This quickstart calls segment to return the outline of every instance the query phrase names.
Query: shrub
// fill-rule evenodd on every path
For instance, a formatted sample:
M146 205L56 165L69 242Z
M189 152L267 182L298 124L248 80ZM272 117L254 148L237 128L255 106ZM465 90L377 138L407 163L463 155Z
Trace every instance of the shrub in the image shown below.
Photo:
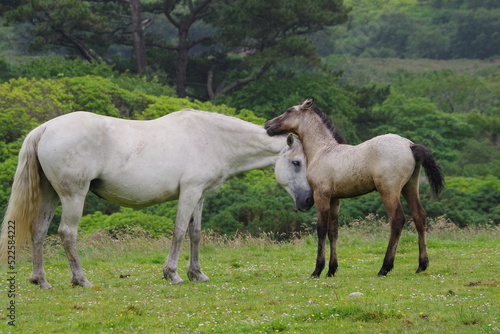
M79 227L84 233L89 234L100 229L108 230L111 234L127 228L140 228L150 233L153 237L157 238L171 235L173 228L173 220L168 218L154 215L140 211L127 208L122 208L120 212L114 213L110 215L105 215L99 211L82 217Z

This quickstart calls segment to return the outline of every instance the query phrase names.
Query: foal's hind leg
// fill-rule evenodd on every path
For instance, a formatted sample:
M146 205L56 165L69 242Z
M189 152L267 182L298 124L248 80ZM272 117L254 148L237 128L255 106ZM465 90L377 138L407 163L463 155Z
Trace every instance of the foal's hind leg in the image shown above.
M191 245L190 258L190 262L187 274L189 279L193 281L205 282L210 280L201 270L201 267L199 261L199 243L201 239L201 219L203 204L204 199L202 198L199 202L194 212L189 224L189 233Z
M74 195L61 198L62 212L61 222L58 231L60 237L67 256L72 273L71 284L84 287L91 287L92 285L85 276L76 248L77 230L82 214L85 197L85 195L76 194Z
M42 196L37 224L34 232L33 239L32 253L33 257L33 270L30 279L32 283L39 285L41 289L49 289L53 287L46 281L43 263L43 244L48 231L49 226L54 214L55 209L58 205L59 199L47 180L42 180Z
M390 219L391 229L391 234L389 242L381 270L379 271L378 276L386 276L388 272L392 270L394 266L394 261L397 247L402 230L404 225L405 219L404 214L399 198L399 193L384 193L379 190L381 195L384 206Z
M409 206L416 229L418 233L419 251L419 265L416 273L418 273L426 270L428 266L429 262L427 253L426 238L426 212L421 204L419 197L418 184L418 177L416 183L408 183L403 189L403 195Z

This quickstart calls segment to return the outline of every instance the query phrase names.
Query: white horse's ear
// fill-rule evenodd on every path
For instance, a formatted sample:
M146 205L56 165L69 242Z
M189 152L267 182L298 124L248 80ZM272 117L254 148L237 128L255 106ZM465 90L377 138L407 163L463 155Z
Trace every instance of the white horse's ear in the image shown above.
M290 147L292 147L294 142L294 136L293 134L289 134L287 138L287 145Z
M303 110L311 108L314 104L314 99L312 98L306 100L302 103L301 108Z

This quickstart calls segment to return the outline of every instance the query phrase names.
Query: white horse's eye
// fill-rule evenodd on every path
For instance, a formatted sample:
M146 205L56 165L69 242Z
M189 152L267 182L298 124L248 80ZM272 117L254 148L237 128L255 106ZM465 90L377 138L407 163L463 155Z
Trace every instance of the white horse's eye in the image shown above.
M301 164L301 162L297 160L293 160L292 163L292 164L296 166L300 166Z

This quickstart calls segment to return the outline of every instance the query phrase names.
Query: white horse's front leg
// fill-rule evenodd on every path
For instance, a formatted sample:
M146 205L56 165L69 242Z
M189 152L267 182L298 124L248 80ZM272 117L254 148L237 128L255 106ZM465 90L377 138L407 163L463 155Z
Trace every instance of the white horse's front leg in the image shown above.
M194 212L189 224L189 233L191 245L190 258L190 262L187 274L189 279L193 281L197 281L204 282L209 281L209 278L201 271L201 267L199 261L199 243L201 239L201 219L204 199L202 198L199 202Z
M180 250L182 242L187 230L190 219L191 220L196 208L197 204L200 200L202 194L195 194L191 191L182 191L179 199L171 247L164 270L164 277L174 284L179 284L184 282L177 273Z

